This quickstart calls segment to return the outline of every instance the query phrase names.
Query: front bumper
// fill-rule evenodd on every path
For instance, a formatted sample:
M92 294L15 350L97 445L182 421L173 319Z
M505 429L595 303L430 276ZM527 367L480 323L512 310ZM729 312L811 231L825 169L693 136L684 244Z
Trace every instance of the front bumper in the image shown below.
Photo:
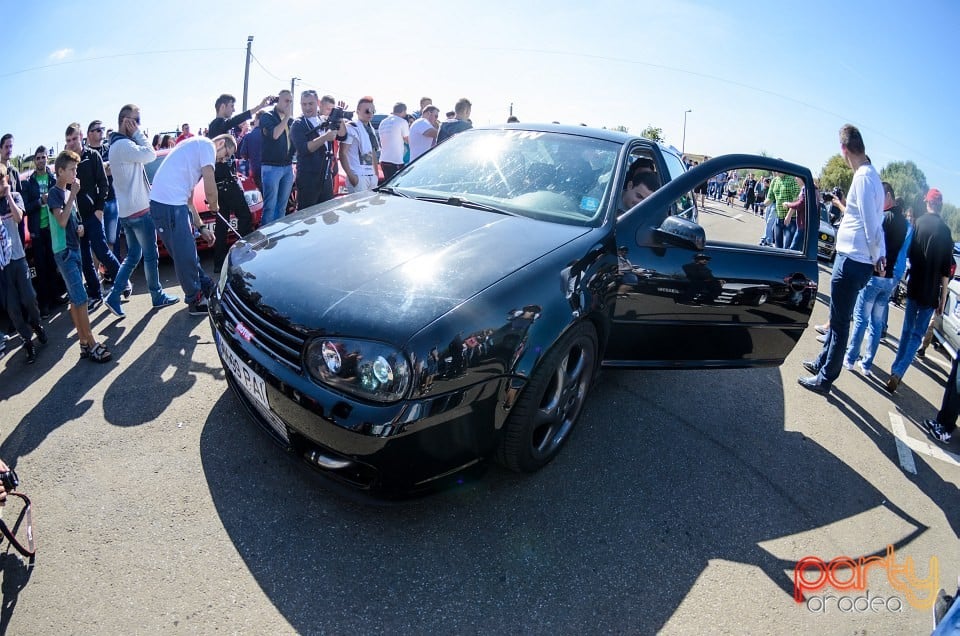
M479 462L494 451L499 435L493 422L504 387L503 378L491 378L452 392L389 405L369 404L336 392L315 382L305 371L294 369L289 362L276 359L265 347L259 346L257 336L247 339L240 336L216 294L210 301L210 323L229 384L256 421L282 446L325 475L351 487L380 494L403 494L433 489L447 478Z

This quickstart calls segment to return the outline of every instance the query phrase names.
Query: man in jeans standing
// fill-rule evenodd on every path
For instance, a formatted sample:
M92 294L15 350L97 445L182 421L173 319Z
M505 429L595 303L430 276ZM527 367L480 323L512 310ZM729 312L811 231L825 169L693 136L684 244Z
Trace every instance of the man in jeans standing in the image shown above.
M80 250L83 271L88 299L88 313L92 312L102 303L102 294L99 276L93 261L93 254L105 266L108 278L114 280L121 264L107 245L103 221L105 200L108 193L109 184L101 156L98 150L91 148L84 148L82 144L83 135L79 123L71 123L65 131L65 148L78 154L81 159L77 172L80 183L80 191L76 197L83 233L80 239Z
M938 189L930 189L925 197L927 212L916 220L914 235L909 248L910 274L907 285L907 300L898 350L886 388L891 394L897 390L919 347L934 312L941 314L945 304L951 272L953 242L950 229L941 218L942 196Z
M155 175L149 205L160 238L173 258L175 270L191 315L207 315L207 299L215 284L200 266L194 236L195 229L211 247L215 242L215 235L203 222L193 203L193 189L202 178L208 209L213 213L219 212L218 194L214 172L215 163L232 157L237 147L235 138L228 134L209 139L197 136L182 141L168 154Z
M104 303L115 316L125 317L121 304L121 296L128 283L130 276L142 258L144 262L144 273L153 307L159 308L178 303L178 298L165 294L159 280L157 237L156 227L150 212L150 189L143 166L156 158L156 153L139 127L140 121L140 108L133 104L126 104L120 111L118 118L118 131L113 133L110 138L109 155L117 200L119 217L127 241L127 254L118 271L113 288Z
M801 386L822 395L828 395L833 382L839 375L848 340L851 317L860 290L866 285L874 271L884 275L886 268L885 247L882 228L884 195L881 179L867 157L861 134L856 127L846 124L840 131L841 154L854 173L847 199L846 212L839 228L836 241L837 251L831 282L830 325L823 348L815 360L802 361L804 368L814 375L797 379Z
M851 370L858 361L862 373L869 378L872 374L872 363L877 352L886 322L887 308L892 293L899 279L894 277L894 266L888 266L884 274L875 274L859 294L855 308L853 332L845 355L844 368ZM895 199L893 187L888 182L882 182L885 195L883 229L886 253L894 263L899 261L898 255L909 246L912 231ZM861 345L865 334L867 335L867 350L864 356L860 356Z
M276 106L271 110L263 112L259 126L262 136L261 165L261 174L264 200L261 225L265 225L285 216L288 201L293 185L292 157L294 148L290 130L293 120L291 115L293 102L291 92L287 90L279 91Z

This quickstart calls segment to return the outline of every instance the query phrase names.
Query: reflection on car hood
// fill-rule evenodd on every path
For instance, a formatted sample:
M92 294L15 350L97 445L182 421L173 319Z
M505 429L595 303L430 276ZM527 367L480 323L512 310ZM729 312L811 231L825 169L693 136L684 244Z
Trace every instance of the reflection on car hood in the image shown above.
M485 288L555 248L587 232L589 228L563 225L453 206L369 193L331 202L294 214L253 233L231 255L230 285L248 303L260 305L260 312L306 330L323 329L343 333L343 325L349 325L353 334L402 344L417 330Z
M819 227L819 231L829 236L836 237L836 229L829 223L821 219Z

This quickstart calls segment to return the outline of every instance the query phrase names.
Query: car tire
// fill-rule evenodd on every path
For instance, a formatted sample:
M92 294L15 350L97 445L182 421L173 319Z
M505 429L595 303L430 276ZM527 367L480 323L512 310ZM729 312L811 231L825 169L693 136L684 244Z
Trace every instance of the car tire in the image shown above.
M515 472L532 473L549 463L558 453L569 436L582 409L595 375L598 347L596 330L590 322L581 322L569 330L555 345L537 368L522 391L504 426L503 438L497 452L497 461Z

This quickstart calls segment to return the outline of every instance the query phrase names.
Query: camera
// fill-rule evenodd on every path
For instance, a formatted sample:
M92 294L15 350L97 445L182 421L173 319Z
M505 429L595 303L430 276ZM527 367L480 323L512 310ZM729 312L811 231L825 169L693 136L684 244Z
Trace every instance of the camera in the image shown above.
M274 105L279 102L277 101L280 99L276 96L274 96L269 98L268 103L270 105Z
M822 193L821 197L823 202L827 203L832 201L834 197L831 193Z
M327 118L327 120L321 123L320 128L322 130L338 129L340 126L343 120L351 121L354 115L354 111L347 111L339 107L334 107Z
M19 479L15 471L12 468L8 470L0 473L0 482L8 493L16 489L19 485Z

